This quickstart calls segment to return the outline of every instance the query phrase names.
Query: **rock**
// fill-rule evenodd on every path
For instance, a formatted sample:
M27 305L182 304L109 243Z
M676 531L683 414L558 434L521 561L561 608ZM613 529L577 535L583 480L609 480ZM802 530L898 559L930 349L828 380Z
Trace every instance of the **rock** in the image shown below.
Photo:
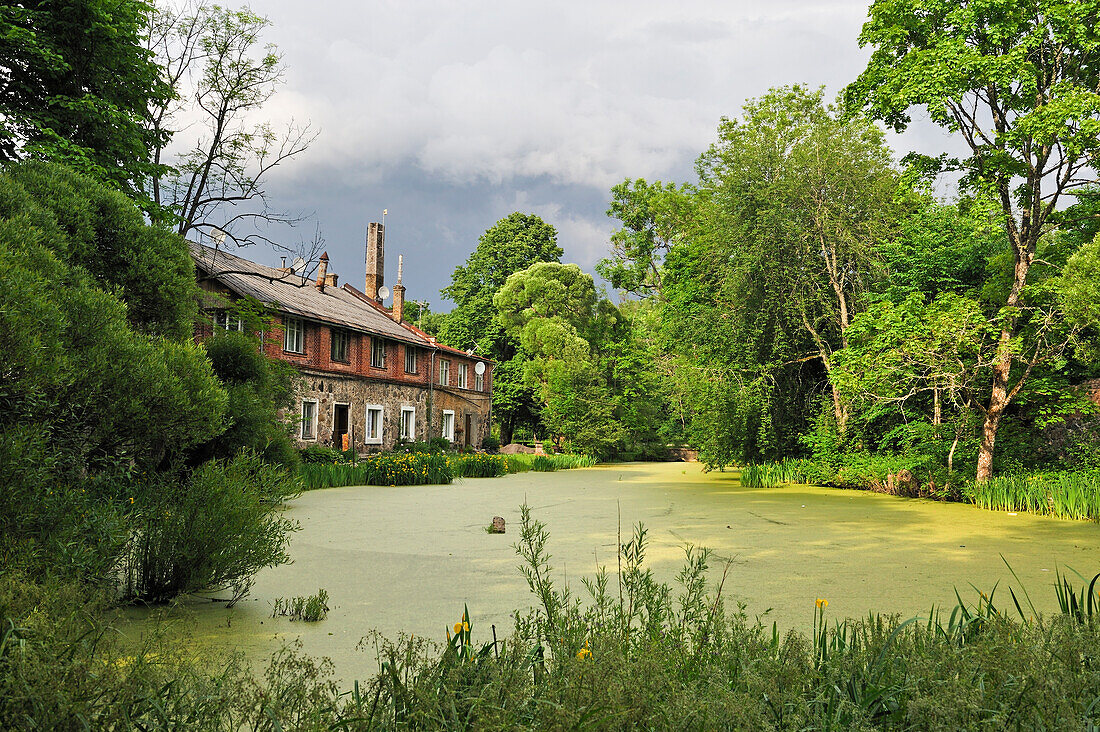
M499 516L494 516L491 525L489 529L489 533L502 534L506 531L504 518Z
M503 446L499 450L500 454L508 455L521 454L532 454L535 452L534 448L528 447L525 445L517 443L512 443Z

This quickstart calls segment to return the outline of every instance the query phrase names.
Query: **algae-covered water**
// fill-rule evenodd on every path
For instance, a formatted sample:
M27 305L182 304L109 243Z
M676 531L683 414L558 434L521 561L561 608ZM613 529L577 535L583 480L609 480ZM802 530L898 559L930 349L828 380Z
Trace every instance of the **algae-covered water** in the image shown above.
M192 601L175 611L174 629L201 649L239 651L259 663L282 645L299 638L308 654L331 657L342 682L371 675L377 667L372 649L356 647L372 628L393 639L403 632L444 640L445 629L459 619L464 603L469 607L475 642L489 639L492 623L501 637L510 631L512 610L533 604L512 545L518 539L519 507L525 500L549 529L551 561L559 579L583 594L580 576L594 574L598 562L613 569L620 516L624 541L639 520L649 529L648 564L661 580L673 582L687 544L710 547L718 557L734 560L723 593L730 603L743 602L750 617L764 613L782 629L810 627L815 598L828 598L830 617L859 616L873 610L910 616L927 612L932 604L953 606L955 588L968 600L1000 583L1000 605L1010 606L1007 585L1019 588L1001 557L1009 562L1041 611L1055 610L1054 571L1068 566L1090 576L1100 570L1100 525L986 511L971 506L805 486L750 490L740 485L736 472L703 473L696 463L610 465L553 473L527 473L499 478L462 480L448 486L338 488L306 493L292 503L288 514L302 524L289 549L294 563L260 572L249 597L232 609L206 601ZM311 624L270 617L276 598L314 594L321 587L330 594L328 619ZM135 636L151 623L144 611L131 611L124 625ZM484 530L495 514L507 519L506 535L490 535ZM716 559L712 580L718 581L721 561Z

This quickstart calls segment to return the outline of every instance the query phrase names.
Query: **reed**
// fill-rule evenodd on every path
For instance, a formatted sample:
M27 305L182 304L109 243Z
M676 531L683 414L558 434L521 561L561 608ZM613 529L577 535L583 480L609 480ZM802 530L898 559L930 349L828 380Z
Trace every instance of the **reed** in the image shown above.
M994 510L1033 513L1067 519L1100 520L1100 474L1086 471L1058 471L1056 472L998 476L988 481L974 484L970 489L972 502L979 507Z
M400 486L430 484L450 484L455 476L452 466L452 458L441 454L417 453L388 453L361 458L357 463L303 463L299 469L306 490L357 485L377 485Z

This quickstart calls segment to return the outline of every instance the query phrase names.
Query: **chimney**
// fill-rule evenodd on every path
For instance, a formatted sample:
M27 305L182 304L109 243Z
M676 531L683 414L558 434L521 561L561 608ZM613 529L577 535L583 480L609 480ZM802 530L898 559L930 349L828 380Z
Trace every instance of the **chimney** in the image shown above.
M395 321L399 323L403 321L403 311L405 288L402 283L403 265L403 256L399 254L399 259L397 279L393 289L393 295L394 297L392 309L392 316Z
M366 245L366 262L365 295L373 301L378 301L378 289L384 285L384 226L378 223L373 222L369 224Z
M331 287L338 287L338 275L334 273L327 273L325 279L325 285Z
M328 256L326 251L320 256L318 271L318 276L315 285L317 289L323 292L327 279L327 274Z

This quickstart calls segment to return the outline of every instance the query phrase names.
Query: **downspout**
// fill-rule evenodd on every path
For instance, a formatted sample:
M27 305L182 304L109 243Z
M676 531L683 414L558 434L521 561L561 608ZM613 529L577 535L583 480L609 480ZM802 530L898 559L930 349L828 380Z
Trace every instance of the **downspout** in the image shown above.
M431 439L432 425L434 410L434 392L435 370L435 361L439 350L435 343L435 339L430 337L429 341L432 347L429 370L429 387L427 425L428 432L426 436L426 441Z

